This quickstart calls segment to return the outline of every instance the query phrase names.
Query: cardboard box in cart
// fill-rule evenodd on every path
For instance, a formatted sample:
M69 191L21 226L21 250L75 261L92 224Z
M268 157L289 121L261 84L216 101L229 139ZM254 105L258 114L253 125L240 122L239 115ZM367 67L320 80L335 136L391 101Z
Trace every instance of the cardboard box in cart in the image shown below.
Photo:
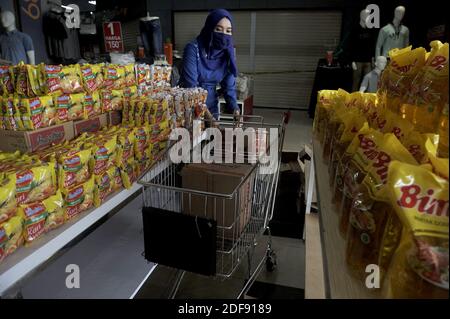
M252 204L252 198L255 175L253 171L251 176L245 181L237 191L237 195L231 199L225 199L212 196L183 194L183 212L186 214L209 218L217 221L218 231L218 237L231 240L237 239L244 230L250 220ZM252 170L254 166L245 164L189 164L183 168L181 173L182 177L182 188L221 194L231 194ZM226 227L231 229L224 229L219 227Z
M74 126L72 121L61 124L32 131L20 131L0 130L0 150L8 152L14 152L18 150L22 153L27 153L36 151L50 146L53 144L58 144L66 140L70 140L74 138Z

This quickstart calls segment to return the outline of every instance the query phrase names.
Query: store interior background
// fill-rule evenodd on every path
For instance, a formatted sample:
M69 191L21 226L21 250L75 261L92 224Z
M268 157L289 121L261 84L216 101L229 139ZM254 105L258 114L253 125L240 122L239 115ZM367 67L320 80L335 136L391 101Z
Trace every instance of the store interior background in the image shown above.
M236 19L234 33L239 71L253 75L254 114L264 116L267 121L278 121L284 111L291 110L291 118L287 129L284 151L288 153L298 153L303 146L311 141L312 120L308 111L310 105L316 69L319 59L324 59L327 50L345 50L346 44L345 39L351 29L359 20L359 12L370 3L378 4L381 12L380 23L381 28L392 20L395 6L402 5L406 7L406 14L402 23L410 29L410 42L413 47L423 46L428 49L428 30L439 25L445 25L445 41L448 41L448 26L442 1L386 1L310 0L150 0L135 1L115 0L97 0L95 6L89 0L62 0L61 5L78 4L81 12L94 14L98 25L108 16L122 23L125 51L136 51L139 32L138 21L147 13L160 17L163 39L171 38L175 49L181 54L187 37L198 34L208 10L220 7L230 10ZM275 236L273 245L278 257L278 269L271 273L263 271L257 280L253 297L302 297L305 285L305 247L302 239L304 204L298 197L298 182L296 173L288 170L280 175L287 187L281 187L274 219ZM33 39L37 62L52 63L47 55L41 20L28 18L21 9L28 5L29 1L0 0L1 10L15 11L17 29L30 35ZM212 283L204 284L201 276L192 275L183 282L178 297L193 297L208 294L212 297L229 297L235 289L241 285L241 281L229 281L228 288L218 290ZM147 281L137 296L141 298L162 297L167 290L167 276L172 276L174 271L160 267ZM97 36L80 36L81 53L90 52L102 56L103 44L101 29L97 27ZM47 10L48 4L46 0L41 0L40 17ZM138 209L140 198L136 198L126 209ZM342 78L341 87L347 88L351 85L347 78ZM256 22L252 31L252 15Z

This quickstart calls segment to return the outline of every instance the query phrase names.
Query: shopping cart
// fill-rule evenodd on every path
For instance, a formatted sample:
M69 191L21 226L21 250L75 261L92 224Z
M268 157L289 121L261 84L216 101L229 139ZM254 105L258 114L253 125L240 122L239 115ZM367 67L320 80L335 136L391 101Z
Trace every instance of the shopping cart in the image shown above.
M276 256L272 248L269 223L272 218L278 182L285 128L290 115L285 113L280 124L267 124L261 116L222 117L212 125L222 130L229 128L254 129L258 146L254 149L248 148L224 147L221 152L223 158L231 152L233 156L241 155L245 162L244 167L245 174L231 191L223 192L215 192L186 185L183 175L184 169L191 164L173 163L169 154L174 145L169 146L165 153L142 175L138 182L143 185L144 206L143 211L145 251L145 258L150 261L179 269L176 281L170 297L174 298L183 277L186 271L205 274L224 279L230 278L246 257L248 270L246 283L237 297L242 298L265 265L268 271L274 270L276 265ZM263 257L252 272L252 261L256 244L265 231L268 236L267 248ZM187 244L187 229L192 227L198 236L196 243L199 247L192 247ZM270 158L277 160L262 160L265 154L262 149L275 156ZM200 265L201 271L192 270L192 264ZM213 247L209 242L205 244L206 238L212 238ZM213 265L205 271L205 265L212 262ZM212 235L207 228L206 223L212 230ZM149 218L158 214L159 218ZM214 166L204 166L212 169Z

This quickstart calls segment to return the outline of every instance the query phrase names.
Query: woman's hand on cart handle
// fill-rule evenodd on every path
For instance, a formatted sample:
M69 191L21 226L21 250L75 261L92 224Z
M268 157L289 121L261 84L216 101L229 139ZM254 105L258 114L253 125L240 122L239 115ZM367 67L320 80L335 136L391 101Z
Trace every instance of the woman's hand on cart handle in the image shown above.
M214 117L211 113L207 107L205 107L204 112L204 116L207 122L209 122L211 125L211 127L217 127L218 125Z

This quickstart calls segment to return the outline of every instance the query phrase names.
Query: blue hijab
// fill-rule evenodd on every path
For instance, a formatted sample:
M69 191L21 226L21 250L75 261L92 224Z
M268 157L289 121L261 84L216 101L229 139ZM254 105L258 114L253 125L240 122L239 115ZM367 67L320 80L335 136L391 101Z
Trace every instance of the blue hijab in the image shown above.
M230 13L224 9L213 9L208 16L201 32L197 39L201 52L200 57L209 70L214 70L221 66L221 65L229 63L229 70L236 78L237 74L236 58L235 58L233 42L231 35L223 34L225 33L214 32L215 27L220 20L225 17L233 24L233 19Z

